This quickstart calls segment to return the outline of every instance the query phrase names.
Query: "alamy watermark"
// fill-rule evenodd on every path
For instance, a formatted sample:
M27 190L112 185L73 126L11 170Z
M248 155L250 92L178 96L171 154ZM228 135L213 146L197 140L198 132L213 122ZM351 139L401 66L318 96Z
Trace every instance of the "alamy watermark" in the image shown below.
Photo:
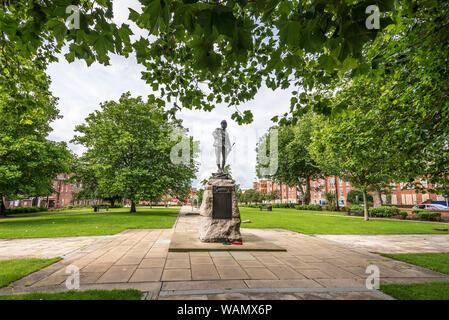
M69 15L66 20L67 27L69 30L74 29L80 29L80 10L77 6L73 5L70 5L66 7L66 14L70 14Z
M279 151L278 148L278 128L271 128L267 134L266 139L262 139L257 151L257 157L259 165L259 174L262 176L272 176L277 172L278 168ZM269 149L268 146L268 141L269 143Z
M369 275L366 280L365 285L367 289L372 290L378 290L380 287L380 270L378 266L374 265L369 265L366 269L365 273Z
M371 5L366 8L365 13L369 15L365 21L366 28L370 30L374 29L379 30L380 28L380 11L378 6L376 5Z
M66 288L69 290L79 290L80 288L80 272L78 267L74 265L69 265L66 269L65 273L69 275L65 282Z

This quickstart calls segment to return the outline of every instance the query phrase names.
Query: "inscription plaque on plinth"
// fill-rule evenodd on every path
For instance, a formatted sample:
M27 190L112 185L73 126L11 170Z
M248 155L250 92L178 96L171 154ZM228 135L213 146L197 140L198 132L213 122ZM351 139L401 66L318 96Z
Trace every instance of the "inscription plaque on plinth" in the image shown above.
M212 219L232 219L232 187L222 186L213 186L213 206Z

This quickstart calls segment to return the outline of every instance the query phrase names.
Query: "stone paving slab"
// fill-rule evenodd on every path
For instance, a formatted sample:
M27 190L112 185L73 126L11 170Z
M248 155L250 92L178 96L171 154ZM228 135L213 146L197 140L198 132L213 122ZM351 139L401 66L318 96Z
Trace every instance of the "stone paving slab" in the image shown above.
M35 258L54 258L63 256L101 240L107 239L110 236L90 236L86 237L73 237L51 238L14 239L0 239L0 260Z
M449 234L431 234L419 235L413 234L415 235L315 235L315 237L328 240L334 241L345 246L353 248L362 248L371 252L382 253L416 253L449 252Z
M246 232L243 229L241 232L243 240L243 245L224 245L221 243L211 243L201 242L197 232L175 232L171 240L169 248L169 252L181 252L204 251L286 251L285 249L277 245L272 242L266 241L256 235Z

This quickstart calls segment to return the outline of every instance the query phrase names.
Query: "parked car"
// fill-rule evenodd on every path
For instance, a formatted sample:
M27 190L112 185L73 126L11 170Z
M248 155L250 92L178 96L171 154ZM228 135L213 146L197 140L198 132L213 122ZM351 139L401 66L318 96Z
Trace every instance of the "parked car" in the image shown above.
M417 209L430 210L438 210L449 211L449 207L439 204L419 204L414 206L413 205L413 209Z

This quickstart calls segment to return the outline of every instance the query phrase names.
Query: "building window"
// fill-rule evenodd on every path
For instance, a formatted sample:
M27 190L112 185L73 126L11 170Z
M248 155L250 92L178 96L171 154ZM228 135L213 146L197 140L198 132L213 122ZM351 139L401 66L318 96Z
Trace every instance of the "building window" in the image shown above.
M428 182L424 180L422 180L420 181L423 187L427 189L428 187Z
M343 181L340 179L339 178L340 186L343 186Z
M348 180L346 183L346 186L350 186L350 182Z
M343 196L344 194L344 193L343 189L340 189L340 196Z

